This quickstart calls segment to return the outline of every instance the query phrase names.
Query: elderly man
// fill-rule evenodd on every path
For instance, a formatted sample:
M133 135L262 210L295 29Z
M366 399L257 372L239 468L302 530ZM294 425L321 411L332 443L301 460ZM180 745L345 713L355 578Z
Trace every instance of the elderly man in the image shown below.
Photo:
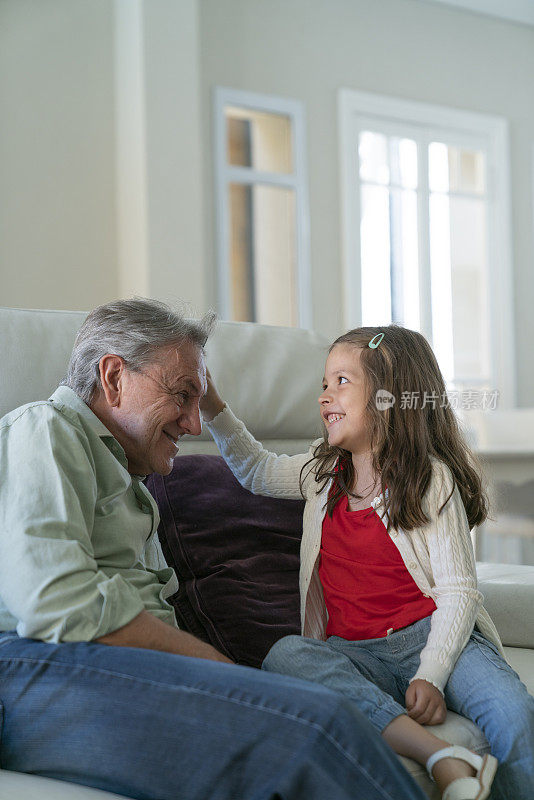
M177 590L176 576L165 564L157 538L158 512L141 479L150 472L169 474L182 434L200 434L199 401L207 387L203 347L214 323L211 315L194 324L154 301L130 300L99 307L88 316L76 339L66 379L48 401L31 403L8 414L0 422L0 699L2 706L1 763L4 768L61 778L138 798L183 800L285 798L416 799L423 796L388 748L348 701L318 686L230 664L217 650L178 628L168 597Z

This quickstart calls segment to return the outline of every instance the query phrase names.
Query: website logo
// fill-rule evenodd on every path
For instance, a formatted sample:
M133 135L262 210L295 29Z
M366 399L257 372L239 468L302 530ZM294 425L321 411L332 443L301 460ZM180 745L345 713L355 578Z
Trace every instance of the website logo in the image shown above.
M380 411L384 411L392 407L395 403L395 396L388 391L383 389L379 389L376 393L375 398L375 402L376 408Z

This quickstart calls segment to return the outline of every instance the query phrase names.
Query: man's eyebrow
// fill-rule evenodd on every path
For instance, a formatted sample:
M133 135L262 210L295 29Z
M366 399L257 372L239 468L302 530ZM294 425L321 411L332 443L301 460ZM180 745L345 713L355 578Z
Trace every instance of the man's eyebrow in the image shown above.
M183 388L184 384L188 387L190 391L197 394L201 391L201 387L190 378L188 377L182 376L173 381L168 383L169 390L174 392L178 390Z

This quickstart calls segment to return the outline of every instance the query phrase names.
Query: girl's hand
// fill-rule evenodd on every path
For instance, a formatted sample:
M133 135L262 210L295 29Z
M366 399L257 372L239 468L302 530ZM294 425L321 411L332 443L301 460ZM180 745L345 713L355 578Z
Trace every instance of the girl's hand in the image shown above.
M421 679L417 679L409 684L405 697L406 708L409 716L421 725L431 725L440 724L445 721L447 711L444 699L439 690L433 685L427 681Z
M199 405L204 420L209 422L225 407L225 403L221 399L208 369L206 370L207 388L207 392L201 399Z

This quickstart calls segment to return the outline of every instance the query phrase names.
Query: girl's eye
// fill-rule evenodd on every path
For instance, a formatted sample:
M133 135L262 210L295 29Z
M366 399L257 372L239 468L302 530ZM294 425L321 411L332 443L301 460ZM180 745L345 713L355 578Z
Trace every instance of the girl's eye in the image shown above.
M349 382L347 378L343 376L339 376L339 383Z

